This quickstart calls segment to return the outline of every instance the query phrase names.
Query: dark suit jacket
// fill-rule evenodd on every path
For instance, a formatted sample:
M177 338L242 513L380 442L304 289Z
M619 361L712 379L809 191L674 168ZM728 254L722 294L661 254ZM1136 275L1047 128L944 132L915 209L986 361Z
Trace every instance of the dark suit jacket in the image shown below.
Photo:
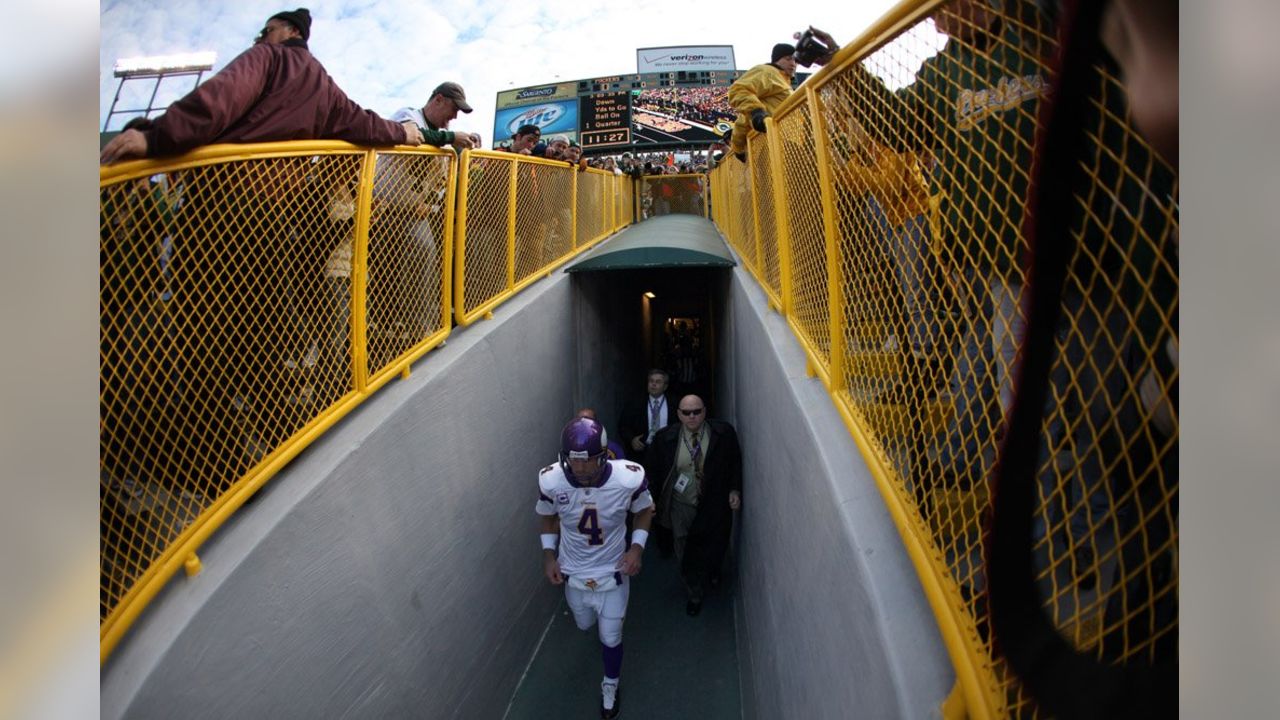
M637 435L647 435L649 419L648 393L643 393L638 397L634 398L625 405L619 416L617 439L627 453L628 458L639 460L643 457L631 447L631 439ZM668 393L666 397L667 423L674 423L678 421L678 414L677 409L679 400Z
M704 431L711 432L711 442L703 461L702 493L686 545L685 558L686 569L705 563L703 567L713 570L719 567L728 546L732 524L732 513L728 504L729 492L735 490L740 493L742 486L740 445L734 427L726 421L709 418L704 424ZM656 502L661 502L666 485L670 481L680 440L681 424L673 423L657 433L652 444L647 448L644 463L651 492Z

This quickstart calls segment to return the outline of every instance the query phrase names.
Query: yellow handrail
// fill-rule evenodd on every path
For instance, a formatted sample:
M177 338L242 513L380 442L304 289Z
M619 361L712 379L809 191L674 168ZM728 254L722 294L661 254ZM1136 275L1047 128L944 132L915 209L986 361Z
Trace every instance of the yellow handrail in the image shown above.
M954 57L983 57L991 77L942 69L929 19L946 2L902 2L845 48L766 120L767 134L749 136L747 163L728 157L711 172L715 221L775 306L783 313L864 456L915 567L957 673L958 691L947 701L947 713L982 717L1037 714L1032 702L993 648L985 595L981 528L991 500L985 483L998 447L1021 335L1022 218L1038 96L1055 41L1034 16L1034 3L1010 3L985 45ZM1105 663L1143 662L1176 651L1177 543L1177 248L1176 177L1127 122L1117 80L1102 69L1096 122L1086 126L1092 185L1076 195L1081 253L1070 272L1058 332L1061 354L1051 375L1055 403L1045 410L1041 435L1046 441L1032 542L1046 614L1074 647ZM736 192L745 176L751 194Z
M431 147L370 149L332 140L204 147L177 158L124 162L100 169L101 303L102 596L100 657L103 662L148 603L180 568L199 573L198 548L257 490L329 427L447 338L456 312L458 324L471 323L549 271L631 221L611 218L605 210L631 197L631 180L595 170L577 172L564 163L490 151L452 152ZM559 200L570 225L537 216L539 194ZM483 284L495 268L503 282L490 296ZM578 214L577 188L590 198ZM548 244L563 237L562 251Z

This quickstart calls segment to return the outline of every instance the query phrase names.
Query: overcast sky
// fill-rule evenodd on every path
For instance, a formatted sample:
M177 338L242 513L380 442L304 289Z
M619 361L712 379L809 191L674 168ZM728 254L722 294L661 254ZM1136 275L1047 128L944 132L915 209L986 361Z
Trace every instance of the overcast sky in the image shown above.
M320 0L308 4L313 20L309 47L352 100L385 116L406 105L422 106L433 87L448 79L462 84L475 111L456 120L451 128L481 133L485 147L491 147L496 93L510 88L636 72L636 48L675 45L733 45L738 69L768 61L772 45L791 41L791 34L813 23L845 45L895 4L892 0L868 0L792 9L776 4L765 20L764 4L690 1L548 0L468 0L450 3L427 1ZM248 47L271 13L295 7L234 0L201 3L194 0L103 0L101 7L100 81L100 127L110 107L118 81L111 75L115 60L122 58L208 50L217 52L216 71ZM152 87L148 81L127 82L119 107L144 107ZM163 84L156 104L166 105L192 89L192 80L170 80ZM128 118L115 117L111 129L118 129Z

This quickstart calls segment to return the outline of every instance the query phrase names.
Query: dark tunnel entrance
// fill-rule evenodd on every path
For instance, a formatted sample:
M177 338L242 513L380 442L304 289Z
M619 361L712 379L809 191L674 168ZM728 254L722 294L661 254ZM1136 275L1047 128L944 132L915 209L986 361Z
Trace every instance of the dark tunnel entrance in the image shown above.
M649 220L632 227L567 270L573 277L579 339L591 338L578 344L578 366L588 377L580 384L581 404L594 407L612 432L624 402L644 391L646 373L651 368L661 368L670 374L670 392L677 397L694 393L704 398L713 417L718 414L717 388L725 368L721 336L733 261L715 226L703 217L674 215Z
M625 396L643 391L645 374L649 368L660 368L669 372L671 392L679 396L692 393L700 395L714 408L716 381L721 368L719 330L728 284L729 270L721 268L662 268L583 273L576 277L578 299L605 318L603 343L623 360L616 363L612 382Z

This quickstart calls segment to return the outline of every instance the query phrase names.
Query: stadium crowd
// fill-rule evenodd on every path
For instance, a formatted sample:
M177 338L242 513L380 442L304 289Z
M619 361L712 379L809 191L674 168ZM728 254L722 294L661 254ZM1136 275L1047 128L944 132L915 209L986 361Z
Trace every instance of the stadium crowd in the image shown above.
M737 114L727 100L727 87L670 87L644 90L636 100L634 106L637 111L646 111L672 117L678 120L689 120L711 127L722 121L733 122Z

